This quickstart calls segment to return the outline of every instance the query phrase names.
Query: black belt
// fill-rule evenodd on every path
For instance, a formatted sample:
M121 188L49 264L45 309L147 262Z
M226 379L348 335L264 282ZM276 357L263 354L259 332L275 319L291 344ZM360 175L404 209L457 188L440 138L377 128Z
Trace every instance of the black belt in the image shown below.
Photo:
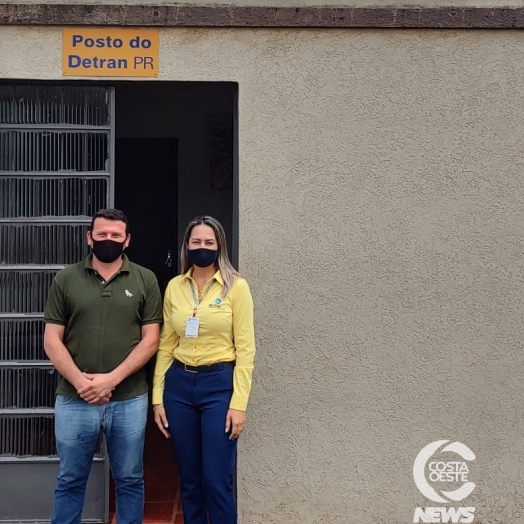
M226 362L222 362L214 364L207 365L193 366L185 364L177 360L174 360L174 364L188 372L195 373L209 372L218 371L235 365L235 361Z

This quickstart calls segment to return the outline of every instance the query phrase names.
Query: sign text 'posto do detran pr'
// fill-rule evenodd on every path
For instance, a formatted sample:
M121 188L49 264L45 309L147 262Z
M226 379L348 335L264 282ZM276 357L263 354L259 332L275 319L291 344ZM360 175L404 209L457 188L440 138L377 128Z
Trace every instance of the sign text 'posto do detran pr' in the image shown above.
M106 67L109 69L121 68L126 69L129 67L129 58L118 58L90 57L82 58L81 55L69 55L69 67L100 68ZM119 38L113 38L110 36L94 38L85 38L81 35L73 35L72 40L72 48L85 48L90 49L94 48L101 49L122 49L125 45L123 39ZM142 49L146 50L151 48L152 42L148 39L137 36L130 39L127 44L130 49ZM134 56L133 67L135 70L139 65L140 67L154 69L153 57L147 56Z
M94 29L76 29L65 28L63 32L63 74L79 76L158 76L158 65L159 43L157 30L139 30L114 28Z

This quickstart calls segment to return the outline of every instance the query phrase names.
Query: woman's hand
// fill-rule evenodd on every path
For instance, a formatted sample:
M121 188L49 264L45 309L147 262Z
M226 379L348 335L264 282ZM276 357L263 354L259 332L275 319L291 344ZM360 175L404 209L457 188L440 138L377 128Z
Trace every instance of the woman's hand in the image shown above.
M231 429L231 433L229 439L232 440L237 439L241 434L244 428L246 421L246 416L244 411L229 409L226 416L226 421L225 432L228 433Z
M168 427L168 423L166 415L165 410L162 404L153 405L154 419L157 426L165 437L168 438L170 437L169 433L167 429Z

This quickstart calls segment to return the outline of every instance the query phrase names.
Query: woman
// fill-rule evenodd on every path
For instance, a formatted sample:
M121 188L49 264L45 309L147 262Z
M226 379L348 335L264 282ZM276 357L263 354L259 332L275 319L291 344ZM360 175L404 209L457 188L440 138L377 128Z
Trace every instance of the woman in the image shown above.
M208 524L208 516L210 524L238 524L233 489L233 479L237 440L245 426L245 413L250 392L255 350L252 297L247 283L233 268L228 258L225 233L220 223L212 217L202 216L190 222L185 233L181 254L182 274L169 281L164 300L164 322L155 369L153 391L153 406L156 424L167 438L171 436L180 471L182 504L185 524Z

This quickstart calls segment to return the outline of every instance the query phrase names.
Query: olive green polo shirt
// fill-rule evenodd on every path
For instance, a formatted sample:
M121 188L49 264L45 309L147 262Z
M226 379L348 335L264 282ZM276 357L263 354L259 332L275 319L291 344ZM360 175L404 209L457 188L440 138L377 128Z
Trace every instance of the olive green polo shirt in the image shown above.
M157 280L153 272L129 261L126 255L123 255L123 263L119 271L107 282L92 268L92 254L86 260L59 271L55 277L48 296L44 316L44 322L65 326L64 343L81 372L94 373L108 373L120 365L138 344L141 340L141 326L152 323L161 323L163 319L161 296ZM113 392L111 400L125 400L144 393L148 390L145 369L141 369L120 383ZM72 384L62 377L57 388L57 393L76 399L80 398Z

